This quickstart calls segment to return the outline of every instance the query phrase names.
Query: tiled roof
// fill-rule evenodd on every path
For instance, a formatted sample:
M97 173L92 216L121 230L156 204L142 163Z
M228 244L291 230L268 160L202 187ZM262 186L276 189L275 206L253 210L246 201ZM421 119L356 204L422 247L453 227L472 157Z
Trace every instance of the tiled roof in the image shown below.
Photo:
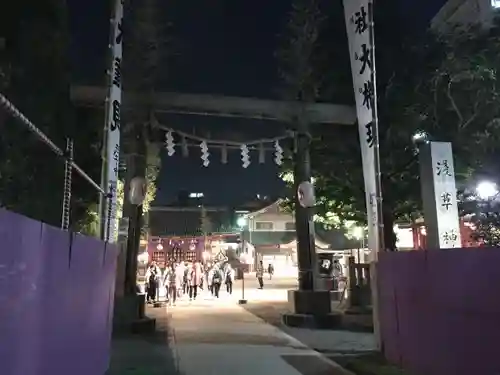
M286 244L296 240L296 233L293 231L253 231L250 233L245 231L244 238L255 246ZM359 247L359 241L349 239L345 236L344 231L336 229L328 230L324 230L319 227L316 230L316 239L329 245L332 250L339 250L354 249Z
M360 241L352 239L348 239L345 235L345 231L338 229L334 229L324 230L321 226L317 225L315 229L317 237L322 241L330 245L331 250L342 250L355 249L359 247Z
M173 209L171 210L153 210L149 212L149 228L151 236L185 236L198 235L202 234L201 223L201 209ZM232 223L232 214L225 210L206 210L206 216L209 222L209 233L218 231L223 228L229 228Z
M250 232L246 231L244 235L246 240L255 246L270 245L286 244L292 241L296 238L296 233L293 231L254 231Z

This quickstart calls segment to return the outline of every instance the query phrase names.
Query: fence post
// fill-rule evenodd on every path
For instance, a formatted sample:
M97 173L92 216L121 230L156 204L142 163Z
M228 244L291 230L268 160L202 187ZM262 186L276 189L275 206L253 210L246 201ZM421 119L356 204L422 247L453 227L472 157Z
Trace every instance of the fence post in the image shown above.
M105 230L106 231L105 240L107 242L109 242L111 234L111 219L113 207L112 208L113 198L114 194L116 193L114 189L114 185L110 184L109 188L110 188L109 192L106 198L107 198L107 218L106 222L107 224Z
M64 187L63 195L62 212L61 227L64 231L69 229L70 215L71 198L72 192L72 180L73 158L73 140L68 137L66 141L65 160Z
M348 284L350 307L357 306L358 302L358 290L357 286L358 284L355 257L349 255L348 260Z

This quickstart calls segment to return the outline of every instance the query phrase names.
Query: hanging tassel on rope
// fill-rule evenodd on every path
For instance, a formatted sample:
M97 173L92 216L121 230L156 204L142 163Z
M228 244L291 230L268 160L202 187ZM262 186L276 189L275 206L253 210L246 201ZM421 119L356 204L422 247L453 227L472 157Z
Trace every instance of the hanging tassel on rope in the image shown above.
M243 168L247 168L250 164L250 159L248 146L246 145L241 145L240 150L241 148L241 156L242 164Z
M208 146L206 141L202 141L200 144L201 153L201 158L203 161L203 165L204 167L208 167L210 163L209 158L210 154L208 150Z

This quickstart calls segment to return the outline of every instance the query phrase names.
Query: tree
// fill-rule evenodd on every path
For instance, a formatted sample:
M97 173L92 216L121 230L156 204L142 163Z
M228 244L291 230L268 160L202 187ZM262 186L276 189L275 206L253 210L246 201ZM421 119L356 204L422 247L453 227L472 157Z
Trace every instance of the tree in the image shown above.
M483 165L497 148L499 132L496 126L499 113L496 71L500 49L498 35L500 31L497 25L487 30L476 27L461 30L457 29L446 35L435 35L430 31L423 33L409 30L397 11L397 7L386 6L375 13L377 53L376 59L379 118L379 133L384 204L385 244L391 249L395 248L395 237L392 229L394 220L411 219L421 215L418 154L411 138L418 132L425 132L432 140L453 141L457 178L459 185ZM357 127L318 128L312 147L311 157L319 204L317 213L325 219L327 213L341 221L352 220L363 223L366 217L364 189ZM324 85L320 88L319 99L330 101L343 97L352 98L352 85L345 82L346 78L351 79L346 37L332 41L334 33L345 35L339 28L345 29L342 12L330 12L333 16L327 20L326 32L320 38L325 51L323 63L316 68L324 73Z
M490 247L496 247L500 246L500 203L495 200L489 200L485 201L475 201L474 208L469 214L469 222L472 226L473 231L472 233L472 237L475 241Z
M8 11L2 12L0 19L0 35L5 38L1 59L1 74L0 85L3 93L37 126L51 138L53 142L61 148L65 148L66 136L74 139L76 156L85 146L85 153L80 153L80 161L93 153L88 151L88 129L76 126L74 109L70 101L69 89L70 83L68 13L66 2L59 0L36 1L32 0L24 0L10 4ZM64 163L52 153L48 146L43 143L16 119L2 113L0 123L1 138L0 143L0 201L2 206L56 226L60 226L63 189ZM78 190L78 202L87 201L90 196L95 200L97 195L93 188L88 185ZM73 208L72 216L76 222L85 214L85 209Z
M127 36L124 40L125 45L124 74L124 86L125 90L135 91L154 96L159 80L166 78L168 62L172 55L171 24L162 19L159 2L155 0L148 0L140 2L131 2L127 8L126 16L128 20ZM133 113L127 113L125 117L127 123L124 128L123 135L124 152L135 158L129 167L136 170L139 176L144 173L148 186L148 196L154 197L156 193L156 180L160 165L160 147L155 146L156 138L155 129L157 124L154 115L154 109L148 101L146 105L134 109ZM143 205L144 213L148 211L151 200Z

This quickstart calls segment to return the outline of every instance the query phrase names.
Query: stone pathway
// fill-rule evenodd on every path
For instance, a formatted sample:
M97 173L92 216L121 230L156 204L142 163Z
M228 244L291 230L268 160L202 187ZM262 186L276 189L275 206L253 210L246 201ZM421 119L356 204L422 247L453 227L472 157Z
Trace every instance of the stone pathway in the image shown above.
M167 315L165 309L154 309L148 309L148 316L153 317L157 319L157 329L155 333L150 335L126 335L112 338L110 367L106 375L172 375L179 374L172 345L170 345L168 334L168 324Z
M279 284L274 288L270 282L263 291L252 287L247 289L245 295L249 303L246 309L236 303L241 296L240 283L236 283L232 297L223 291L220 299L213 298L206 292L202 292L196 301L190 301L185 297L178 301L175 307L147 307L147 315L157 319L157 332L149 337L135 336L114 338L112 345L111 365L107 375L171 375L175 374L192 375L220 375L224 373L243 375L261 373L276 375L344 375L351 374L318 352L333 354L369 351L376 349L372 334L341 331L329 331L298 329L292 329L281 325L281 314L286 311L286 283ZM252 311L252 306L259 306L259 312Z
M227 373L240 375L261 373L277 375L343 375L347 373L342 368L279 329L267 323L242 308L231 298L215 300L207 298L189 302L183 301L176 306L168 309L171 335L180 371L186 375L202 374L207 375Z

